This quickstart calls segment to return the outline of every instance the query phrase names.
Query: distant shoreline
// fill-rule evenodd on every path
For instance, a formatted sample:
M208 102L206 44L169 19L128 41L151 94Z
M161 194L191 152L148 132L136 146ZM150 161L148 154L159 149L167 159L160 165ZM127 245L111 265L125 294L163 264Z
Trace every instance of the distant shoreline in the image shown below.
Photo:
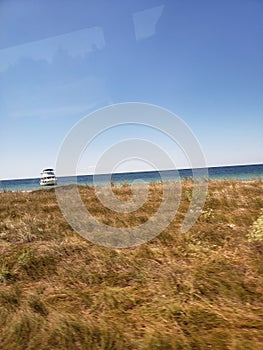
M223 165L218 165L208 166L204 168L197 167L189 168L168 169L163 170L159 170L160 172L181 171L187 171L196 170L207 169L209 170L222 168L243 167L253 167L262 166L263 168L263 163L250 163L248 164L243 164ZM155 172L157 170L136 170L134 171L128 171L113 173L115 175L134 174ZM37 177L28 177L24 178L8 178L0 179L0 183L2 181L10 181L31 180L38 180L41 178ZM79 174L75 175L66 175L60 176L60 178L73 177L89 176L93 176L94 174ZM108 173L99 173L101 174L96 174L100 176L108 175Z
M171 181L195 178L197 179L218 180L236 180L240 181L263 180L263 164L255 164L251 165L242 165L204 168L186 169L173 170L151 171L129 172L124 173L102 174L96 175L96 179L94 180L93 175L87 175L69 176L57 177L58 185L68 185L73 184L94 186L94 184L99 185L106 185L109 181L113 182L117 185L124 183L145 182L145 183L165 181ZM5 180L0 180L0 191L31 191L40 189L39 178L27 179Z
M94 185L88 184L62 184L64 185L48 186L39 186L33 189L27 189L29 190L21 189L4 189L0 188L0 194L7 193L29 193L43 191L50 191L54 190L59 187L65 187L75 185L79 186L79 188L83 188L87 187L94 188ZM228 184L231 182L234 184L247 184L251 183L252 184L261 181L263 182L263 178L245 180L231 179L212 179L208 178L208 184L210 183L211 184L222 183L224 182ZM140 184L134 184L131 186L144 186L149 185L149 186L154 183L158 184L158 182L147 182ZM116 183L112 182L116 185L115 186L120 188L126 184L127 182ZM181 180L183 184L186 180L186 182L191 180L191 178L184 178L182 179ZM164 181L164 183L177 181L176 179L174 180L168 180ZM101 188L105 188L105 184L101 184ZM128 185L131 185L129 182ZM100 189L100 185L98 185L99 187Z

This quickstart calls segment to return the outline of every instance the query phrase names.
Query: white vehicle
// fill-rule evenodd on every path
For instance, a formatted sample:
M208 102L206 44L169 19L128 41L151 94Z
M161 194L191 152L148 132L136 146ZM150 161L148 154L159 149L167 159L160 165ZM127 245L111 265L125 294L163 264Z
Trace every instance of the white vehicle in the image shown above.
M57 179L54 172L54 169L45 169L41 172L40 181L40 185L43 186L56 185L57 183Z

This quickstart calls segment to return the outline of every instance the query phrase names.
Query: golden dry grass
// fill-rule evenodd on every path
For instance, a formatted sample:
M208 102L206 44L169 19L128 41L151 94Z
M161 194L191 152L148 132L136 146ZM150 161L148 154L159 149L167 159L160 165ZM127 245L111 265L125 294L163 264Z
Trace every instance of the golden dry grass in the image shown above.
M180 226L191 200L192 181L185 181L183 185L182 201L176 218L157 238L136 248L119 250L100 247L85 240L75 233L63 218L56 201L54 190L43 190L30 193L0 193L0 350L45 349L134 349L138 350L177 349L261 349L263 344L263 243L258 232L263 202L262 181L243 182L231 181L210 181L208 197L202 214L192 229L183 235L180 231ZM90 187L81 187L80 192L85 204L98 219L113 226L124 227L143 223L158 209L162 196L161 184L151 184L147 203L133 215L113 213L101 206ZM127 185L114 187L115 194L122 200L130 200L130 189Z

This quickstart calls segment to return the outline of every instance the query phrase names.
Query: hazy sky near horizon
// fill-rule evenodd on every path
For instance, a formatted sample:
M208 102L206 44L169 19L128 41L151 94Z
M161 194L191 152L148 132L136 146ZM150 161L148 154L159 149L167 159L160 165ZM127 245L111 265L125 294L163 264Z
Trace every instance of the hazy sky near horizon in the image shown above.
M57 154L65 136L76 123L89 113L115 103L138 102L154 104L172 111L186 122L200 142L209 166L254 163L263 163L263 1L257 0L101 0L1 0L0 5L0 119L1 123L0 140L0 179L31 177L38 177L41 170L46 167L55 167ZM82 160L79 172L90 173L103 151L113 143L128 137L138 137L147 139L158 144L172 154L179 168L188 166L179 149L161 134L143 127L130 127L125 126L108 132L96 139ZM122 164L120 171L144 170L148 169L143 163L133 161Z

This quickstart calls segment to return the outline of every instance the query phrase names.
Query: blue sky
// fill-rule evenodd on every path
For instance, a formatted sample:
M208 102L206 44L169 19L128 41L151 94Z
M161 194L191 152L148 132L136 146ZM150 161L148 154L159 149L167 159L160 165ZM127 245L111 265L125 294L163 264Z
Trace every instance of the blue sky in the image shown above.
M0 119L1 123L0 140L0 179L12 178L37 177L43 167L55 167L57 153L64 138L69 131L81 118L97 109L114 103L135 101L156 104L173 112L187 123L198 139L203 149L208 165L263 163L263 140L262 136L263 116L263 6L262 0L111 0L44 0L1 0L0 5ZM173 154L179 167L188 166L179 150L161 135L146 128L131 129L124 127L104 135L101 139L96 140L82 161L79 172L86 173L91 171L102 151L120 138L139 135L158 144ZM144 170L144 164L124 164L121 170Z

